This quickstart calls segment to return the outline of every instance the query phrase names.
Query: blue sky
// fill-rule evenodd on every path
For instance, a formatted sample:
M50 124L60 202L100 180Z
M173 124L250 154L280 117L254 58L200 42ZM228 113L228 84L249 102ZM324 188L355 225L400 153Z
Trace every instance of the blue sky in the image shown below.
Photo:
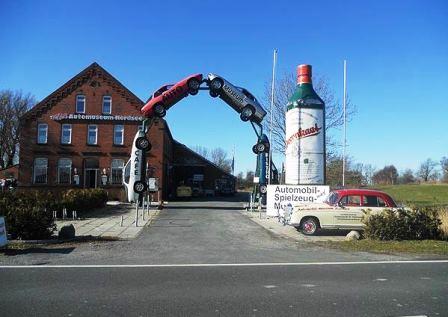
M270 81L273 49L278 47L278 74L295 71L297 64L311 63L315 72L326 76L336 95L342 97L342 60L348 59L348 92L352 101L357 105L357 111L348 128L349 155L357 162L370 163L379 168L392 163L400 169L418 167L419 163L427 158L438 160L448 154L448 1L280 1L168 1L128 1L116 4L112 1L0 1L0 89L21 89L42 99L93 61L97 61L143 100L163 84L174 82L196 72L214 72L249 90L261 100L265 84ZM184 100L169 111L167 118L175 138L188 146L222 147L230 152L236 147L236 172L255 168L255 157L250 150L256 139L249 124L241 122L237 114L220 100L212 99L205 92ZM281 158L277 155L275 161L279 167Z

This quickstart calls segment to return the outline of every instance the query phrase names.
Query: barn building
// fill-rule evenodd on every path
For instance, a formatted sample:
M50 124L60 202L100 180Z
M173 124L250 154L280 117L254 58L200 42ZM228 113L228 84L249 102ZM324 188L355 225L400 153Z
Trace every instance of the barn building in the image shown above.
M21 119L22 131L21 131L18 173L18 186L20 190L43 189L58 192L71 188L103 188L108 191L110 199L125 200L122 169L130 157L133 139L143 120L140 110L145 103L97 63L93 63L53 92L27 112ZM214 190L217 180L224 178L234 179L234 177L180 143L174 140L166 121L159 118L147 133L153 147L147 158L147 176L157 178L161 197L169 199L174 197L176 188L180 182L187 183L192 181L209 194Z

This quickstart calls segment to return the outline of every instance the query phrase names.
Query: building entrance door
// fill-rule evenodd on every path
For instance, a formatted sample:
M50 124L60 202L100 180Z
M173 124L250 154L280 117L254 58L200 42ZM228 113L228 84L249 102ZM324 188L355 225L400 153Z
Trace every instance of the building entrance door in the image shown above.
M96 188L98 185L99 163L98 159L94 158L88 158L84 160L84 188Z
M96 188L98 184L97 185L98 173L98 169L86 169L85 172L85 187L88 188Z

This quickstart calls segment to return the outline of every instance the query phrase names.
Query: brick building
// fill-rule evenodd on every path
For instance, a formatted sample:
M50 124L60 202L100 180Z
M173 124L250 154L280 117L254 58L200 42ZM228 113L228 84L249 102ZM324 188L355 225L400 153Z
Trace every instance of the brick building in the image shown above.
M122 169L129 158L134 136L143 119L140 112L143 102L97 63L93 63L44 99L24 115L21 120L22 128L20 144L20 154L18 174L18 184L20 189L47 189L58 191L70 188L105 188L109 193L111 199L124 199L124 191L122 183ZM181 173L181 161L189 160L184 157L173 157L176 147L183 146L174 141L166 121L160 118L147 133L153 147L148 156L148 175L158 179L163 196L167 198L172 194L180 178L176 173ZM205 177L220 177L227 174L221 170L215 171ZM195 155L184 151L182 155ZM208 187L214 181L208 181Z

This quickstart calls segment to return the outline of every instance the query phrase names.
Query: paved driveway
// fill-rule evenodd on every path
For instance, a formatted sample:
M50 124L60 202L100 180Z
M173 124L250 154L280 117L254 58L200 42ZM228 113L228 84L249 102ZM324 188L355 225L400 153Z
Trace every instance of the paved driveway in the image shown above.
M154 264L233 263L290 262L344 261L387 260L400 260L408 257L363 253L352 253L320 247L306 241L298 241L278 235L260 226L241 213L245 197L240 195L223 201L213 201L209 200L169 203L166 209L162 210L157 218L150 227L145 227L136 239L128 241L96 242L47 246L23 251L11 252L6 255L0 253L0 264Z

